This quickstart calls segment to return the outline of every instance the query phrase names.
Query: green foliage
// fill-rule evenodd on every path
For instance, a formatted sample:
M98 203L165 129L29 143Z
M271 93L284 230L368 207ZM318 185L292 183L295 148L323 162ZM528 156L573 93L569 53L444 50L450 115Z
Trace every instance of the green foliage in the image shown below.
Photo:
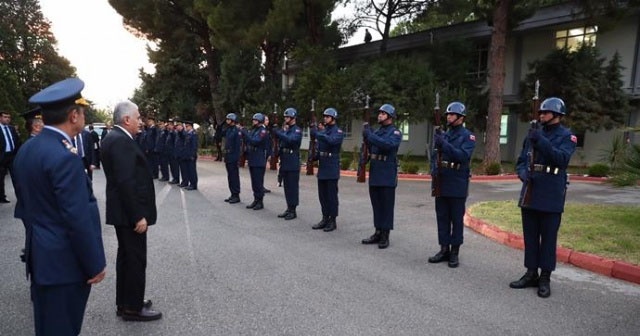
M605 59L601 57L597 48L585 45L575 52L571 52L566 49L553 51L543 59L535 61L528 65L531 71L521 85L521 90L523 97L533 97L533 84L536 79L540 79L540 95L542 99L546 97L555 96L563 99L567 107L567 116L565 122L576 132L592 131L596 132L603 128L608 130L623 125L629 109L628 99L622 88L620 58L617 54L605 66ZM530 117L530 99L524 99L521 108L521 114L526 120Z
M588 175L594 177L606 177L609 173L611 169L610 169L609 165L602 163L597 163L590 166L588 171Z
M493 162L485 167L485 173L488 175L499 175L501 172L501 164L498 162Z
M343 170L347 170L351 169L352 163L358 161L354 161L351 156L342 156L340 160L340 169Z
M403 161L401 164L401 169L403 173L412 174L416 174L419 170L419 166L417 163L411 162L407 162Z
M608 149L601 149L600 160L606 163L610 166L612 170L616 171L623 165L627 157L628 145L625 140L623 135L617 133L612 139Z

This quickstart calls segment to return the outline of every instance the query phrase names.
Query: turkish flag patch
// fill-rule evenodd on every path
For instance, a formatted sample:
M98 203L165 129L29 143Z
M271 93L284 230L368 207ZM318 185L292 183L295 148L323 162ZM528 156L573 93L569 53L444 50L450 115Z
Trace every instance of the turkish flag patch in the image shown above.
M573 135L571 135L571 140L573 143L577 143L577 136Z
M397 130L395 130L394 133L396 135L400 135L400 132Z
M337 132L339 133L343 133L344 132L340 129L339 128Z
M476 141L475 135L471 134L470 133L469 139L472 141Z

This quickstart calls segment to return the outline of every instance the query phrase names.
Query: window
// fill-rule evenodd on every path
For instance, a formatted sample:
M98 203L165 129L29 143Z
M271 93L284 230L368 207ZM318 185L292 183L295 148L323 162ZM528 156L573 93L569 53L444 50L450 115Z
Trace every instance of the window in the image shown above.
M409 141L409 124L408 120L404 119L406 120L401 121L399 127L398 126L399 129L402 133L402 141Z
M584 44L592 46L595 46L596 42L597 26L586 27L576 28L558 31L557 30L555 38L556 40L556 48L561 49L566 48L570 51L576 51L580 46Z
M508 125L509 115L504 115L504 113L501 117L500 134L500 138L499 142L502 146L503 145L508 143Z
M473 78L483 78L487 76L488 58L489 44L485 43L480 44L476 45L475 55L472 57L471 72L468 74Z

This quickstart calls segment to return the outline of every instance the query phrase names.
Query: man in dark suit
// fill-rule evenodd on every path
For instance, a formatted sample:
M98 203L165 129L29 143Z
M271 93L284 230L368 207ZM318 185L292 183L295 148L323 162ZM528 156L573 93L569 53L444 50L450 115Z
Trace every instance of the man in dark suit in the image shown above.
M153 178L145 155L142 149L133 139L139 128L140 116L138 106L128 100L117 104L114 110L114 128L103 141L101 151L103 167L107 182L106 191L106 224L114 225L118 243L116 266L116 298L117 314L127 321L148 321L160 319L163 314L151 309L151 302L144 299L146 281L147 233L148 226L155 224L157 216Z
M79 155L82 159L83 165L88 176L92 181L93 171L95 168L94 142L90 132L84 129L74 138L74 144L77 149Z
M6 196L5 189L5 178L8 172L13 180L14 173L12 169L12 162L21 144L21 142L17 132L14 126L10 125L11 119L11 114L7 111L1 111L0 114L0 139L0 203L10 203Z
M94 164L96 169L100 169L100 137L99 135L95 130L93 125L89 125L89 132L90 132L93 143L93 150Z
M31 97L29 103L41 105L45 127L39 135L25 143L15 158L14 167L17 202L15 217L22 219L26 228L25 255L27 274L31 279L31 297L34 305L35 335L76 335L80 333L85 309L92 285L101 281L105 276L106 263L101 232L99 211L91 186L71 139L84 128L85 109L88 104L79 94L85 83L74 77L54 84Z

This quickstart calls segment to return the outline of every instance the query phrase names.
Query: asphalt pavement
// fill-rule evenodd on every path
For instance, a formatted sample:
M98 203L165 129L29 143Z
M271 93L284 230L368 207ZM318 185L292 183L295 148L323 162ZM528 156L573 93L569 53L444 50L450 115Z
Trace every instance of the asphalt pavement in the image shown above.
M359 243L373 232L372 213L366 184L355 183L355 176L340 179L340 212L337 231L327 233L310 230L321 219L315 176L300 176L301 202L296 220L285 221L276 217L285 207L283 189L276 187L276 172L267 170L266 185L273 192L265 196L265 210L255 211L244 208L252 200L248 169L241 169L242 189L240 204L230 205L222 201L229 195L224 166L221 162L199 161L198 166L200 179L198 191L185 191L175 186L155 181L160 221L149 229L148 244L147 296L164 315L162 320L151 322L125 322L115 316L115 258L117 243L113 227L104 225L103 236L108 261L107 278L92 289L81 335L501 335L637 335L640 328L640 286L559 263L552 277L552 296L547 299L538 298L535 289L514 290L508 287L509 282L519 278L524 272L522 251L503 246L466 228L458 269L450 269L444 264L427 264L427 258L438 250L433 199L429 196L429 181L400 181L396 196L395 229L391 234L391 246L385 250ZM12 217L15 200L7 177L7 190L11 204L0 205L0 296L3 307L0 311L0 335L33 335L33 325L28 283L18 257L25 229ZM618 189L599 184L571 182L567 200L591 203L639 204L640 188ZM515 181L485 181L472 184L468 204L483 200L515 199L520 185ZM94 189L104 219L105 181L102 171L95 171Z

